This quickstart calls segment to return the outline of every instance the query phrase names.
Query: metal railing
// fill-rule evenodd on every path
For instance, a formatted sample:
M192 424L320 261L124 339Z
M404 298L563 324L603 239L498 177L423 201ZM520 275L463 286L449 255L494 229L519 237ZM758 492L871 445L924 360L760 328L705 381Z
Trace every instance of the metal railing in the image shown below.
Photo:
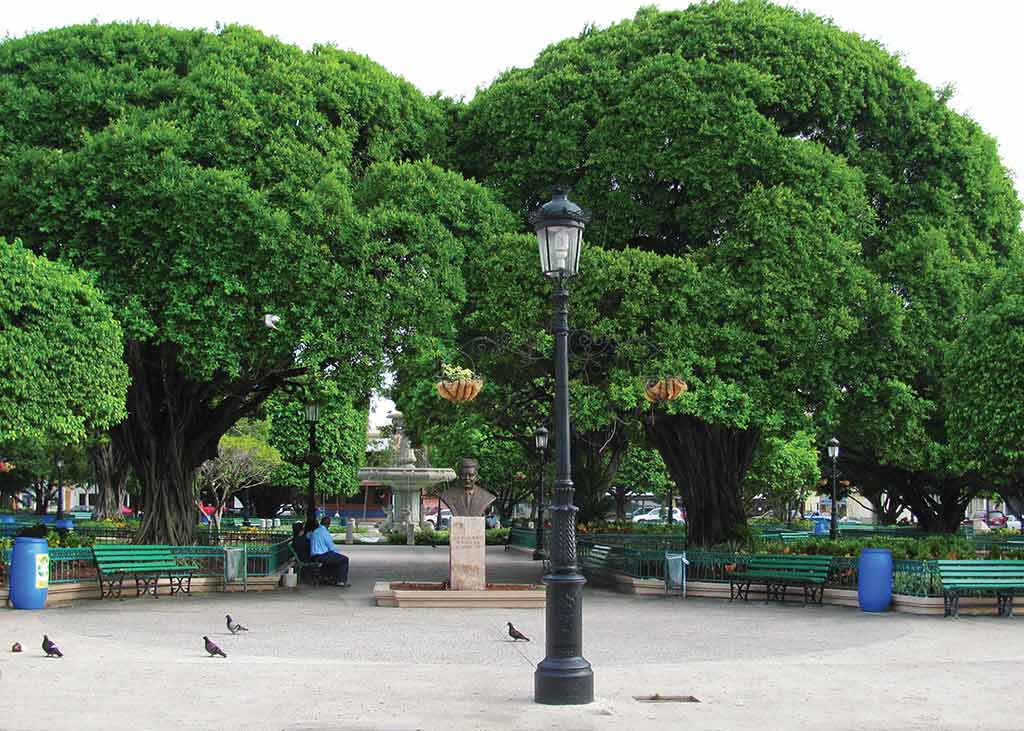
M54 584L93 581L97 580L97 572L92 548L50 548L49 556L50 583ZM273 544L254 544L246 546L247 572L249 576L272 576L287 564L290 559L287 540ZM171 546L170 550L174 557L200 566L194 576L218 578L224 576L224 546ZM9 549L0 553L0 579L5 586L8 582L11 553Z
M728 582L732 574L743 570L752 554L732 552L687 550L687 581ZM606 561L607 570L618 572L633 578L665 580L665 550L652 550L648 548L636 548L620 544L613 547ZM893 593L919 596L941 596L941 586L934 562L922 560L893 560ZM858 559L854 557L833 557L826 588L857 590ZM609 544L601 541L581 541L579 547L580 560L583 565L594 546Z

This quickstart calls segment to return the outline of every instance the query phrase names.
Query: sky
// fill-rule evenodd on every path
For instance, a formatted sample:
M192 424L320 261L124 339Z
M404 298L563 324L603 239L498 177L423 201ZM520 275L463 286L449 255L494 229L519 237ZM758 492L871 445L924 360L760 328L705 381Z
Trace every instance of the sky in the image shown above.
M522 0L511 2L446 0L304 1L262 3L230 1L72 0L5 3L0 18L0 34L18 37L34 31L89 21L142 20L184 27L213 27L218 23L241 22L306 49L316 43L329 43L364 54L427 92L468 99L507 68L528 66L546 45L579 33L588 23L602 27L633 16L640 5L653 4L664 10L684 8L689 2L639 2L635 0ZM1014 172L1018 192L1024 192L1024 96L1020 79L1024 61L1020 31L1024 24L1024 4L1018 0L791 0L781 3L831 19L840 27L877 41L904 60L923 81L934 87L951 83L956 89L951 106L975 119L998 142L1003 163ZM379 424L391 405L387 402L375 409L373 420Z

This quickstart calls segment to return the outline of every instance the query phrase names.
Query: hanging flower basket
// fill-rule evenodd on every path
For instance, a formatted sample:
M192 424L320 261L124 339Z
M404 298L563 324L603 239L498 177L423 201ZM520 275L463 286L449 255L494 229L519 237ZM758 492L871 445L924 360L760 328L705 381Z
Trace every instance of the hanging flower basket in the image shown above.
M470 369L448 364L442 364L440 379L434 386L441 397L449 401L459 403L473 401L482 389L484 384L484 380Z
M659 403L674 400L687 391L687 385L681 378L675 377L670 377L657 380L648 381L644 393L646 399L653 403Z
M443 380L436 383L435 387L440 396L448 401L460 403L472 401L482 390L484 383L482 379L476 378L447 381Z

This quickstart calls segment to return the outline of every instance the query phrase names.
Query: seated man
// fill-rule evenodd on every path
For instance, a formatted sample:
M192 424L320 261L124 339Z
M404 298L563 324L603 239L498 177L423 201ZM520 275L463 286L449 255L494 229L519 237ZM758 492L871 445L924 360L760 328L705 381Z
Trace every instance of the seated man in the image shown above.
M329 530L331 519L328 515L321 519L320 526L310 534L310 544L311 560L321 563L324 575L333 575L334 583L338 586L349 587L348 578L349 558L341 554L335 546L333 537Z
M309 538L306 535L305 526L300 522L293 523L293 537L291 541L291 545L298 559L304 563L310 562L311 555Z

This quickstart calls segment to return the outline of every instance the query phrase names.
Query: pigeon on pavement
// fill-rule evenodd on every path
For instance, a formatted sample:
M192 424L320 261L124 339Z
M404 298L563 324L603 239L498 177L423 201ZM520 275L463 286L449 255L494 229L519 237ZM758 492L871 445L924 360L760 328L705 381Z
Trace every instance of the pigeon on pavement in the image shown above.
M15 642L12 646L11 651L13 653L18 653L22 652L22 647L20 643L19 642Z
M226 617L227 628L232 634L236 634L240 631L249 631L247 628L236 622L232 620L231 616L228 614Z
M211 657L219 655L224 658L228 657L221 649L206 636L203 637L205 644L205 648Z
M516 629L511 622L508 623L508 633L511 638L515 641L522 640L529 642L529 638Z
M48 657L63 657L63 654L55 644L44 633L42 644L42 648Z

